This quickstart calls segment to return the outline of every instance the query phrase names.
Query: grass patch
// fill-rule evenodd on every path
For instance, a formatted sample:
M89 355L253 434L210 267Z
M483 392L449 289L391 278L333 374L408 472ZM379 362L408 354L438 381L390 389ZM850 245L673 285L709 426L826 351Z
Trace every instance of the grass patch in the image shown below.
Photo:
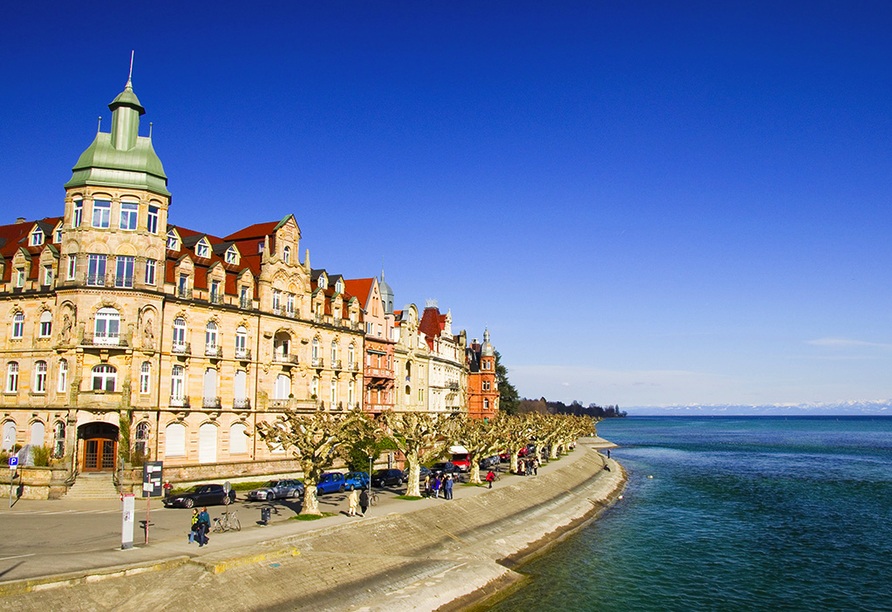
M484 486L484 483L473 483L467 482L469 483L462 483L461 482L462 486L469 487L477 487Z
M424 497L420 496L400 495L395 497L398 499L413 501L420 500Z
M336 515L333 513L324 512L320 514L299 514L290 518L289 520L298 520L307 521L318 520L323 518L330 517Z

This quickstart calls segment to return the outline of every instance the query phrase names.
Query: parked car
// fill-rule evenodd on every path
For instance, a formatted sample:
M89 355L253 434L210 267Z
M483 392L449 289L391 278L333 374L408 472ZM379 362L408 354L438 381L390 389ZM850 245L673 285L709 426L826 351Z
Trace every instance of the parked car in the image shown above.
M195 506L201 506L231 503L235 501L236 497L235 491L230 490L227 496L223 484L206 484L202 485L197 485L185 493L175 494L164 499L164 503L165 507L180 507L191 508Z
M419 481L423 483L425 476L432 475L432 473L430 469L424 466L420 466L419 471ZM409 476L408 468L403 471L403 476L404 482L408 482Z
M439 462L431 466L431 473L436 474L447 475L452 474L454 478L462 472L455 464L450 461Z
M470 470L470 462L468 453L454 453L451 458L451 462L463 472L466 472Z
M352 472L345 475L345 485L348 490L367 488L369 485L369 477L367 473L363 472Z
M403 471L396 469L384 469L376 471L372 476L371 481L372 486L376 487L395 486L399 486L403 484L404 480L404 476Z
M304 484L298 480L292 479L283 479L281 480L272 480L262 487L251 491L247 495L247 499L251 501L270 501L275 499L288 498L299 498L304 492Z
M500 455L494 455L487 457L483 458L479 463L479 467L484 470L493 468L497 466L500 462Z
M346 481L344 473L333 472L322 474L322 477L317 485L317 495L335 492L343 492L346 488Z

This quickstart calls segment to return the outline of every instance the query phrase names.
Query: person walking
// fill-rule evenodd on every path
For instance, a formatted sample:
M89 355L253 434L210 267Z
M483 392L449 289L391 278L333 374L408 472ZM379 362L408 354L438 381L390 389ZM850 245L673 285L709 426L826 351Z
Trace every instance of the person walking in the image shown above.
M439 499L439 497L441 486L441 477L438 473L435 477L433 485L434 487L434 494L435 498Z
M537 458L533 458L531 466L532 464L533 475L536 476L538 472L539 462Z
M165 500L166 499L170 497L172 489L173 488L169 480L166 480L162 487Z
M359 490L354 488L351 492L349 496L349 500L348 515L352 517L357 515L357 511L359 502Z
M444 496L447 501L453 499L453 489L454 483L452 475L448 475L444 483L444 487L445 491Z
M198 535L199 547L203 547L209 543L209 539L207 535L210 528L210 518L206 507L202 507L201 511L198 515Z
M488 488L491 489L492 487L493 482L495 479L495 475L493 471L491 470L490 469L486 477L486 480L488 484Z
M359 496L359 503L361 511L363 517L369 507L370 498L369 500L369 492L367 488L364 488Z
M425 476L424 483L424 488L426 498L431 496L431 481L430 474L426 474Z
M191 519L190 530L188 535L188 539L189 543L194 543L195 539L198 529L198 509L194 508L193 507Z

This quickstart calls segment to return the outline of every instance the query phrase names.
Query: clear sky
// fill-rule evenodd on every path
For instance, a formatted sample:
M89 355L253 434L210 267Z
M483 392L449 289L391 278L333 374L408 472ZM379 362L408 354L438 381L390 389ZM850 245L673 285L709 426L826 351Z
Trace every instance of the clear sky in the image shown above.
M95 134L98 116L109 131L109 104L126 83L131 50L135 50L133 87L145 109L140 134L154 122L153 143L169 178L172 223L218 235L294 212L314 266L351 277L373 276L384 267L398 306L433 298L453 313L454 326L480 338L486 326L521 395L626 406L683 403L770 403L892 398L892 208L892 6L891 2L705 2L333 1L312 2L11 3L4 7L1 42L0 224L61 214L69 171Z

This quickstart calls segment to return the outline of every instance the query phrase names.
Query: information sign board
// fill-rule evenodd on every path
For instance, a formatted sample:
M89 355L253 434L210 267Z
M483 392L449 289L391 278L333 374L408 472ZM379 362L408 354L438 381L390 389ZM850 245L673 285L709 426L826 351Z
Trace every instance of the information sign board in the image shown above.
M142 497L163 497L162 477L163 469L163 462L158 462L148 461L144 463L143 480Z

